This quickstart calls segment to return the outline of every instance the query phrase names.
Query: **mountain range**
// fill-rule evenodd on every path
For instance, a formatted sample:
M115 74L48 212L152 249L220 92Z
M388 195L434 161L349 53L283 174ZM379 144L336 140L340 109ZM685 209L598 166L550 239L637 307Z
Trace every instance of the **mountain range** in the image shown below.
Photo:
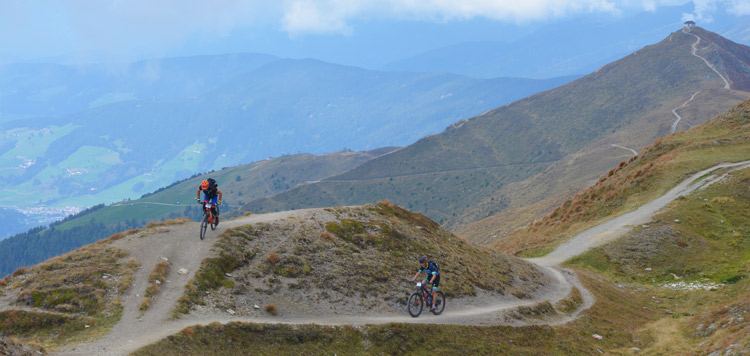
M452 125L442 133L426 137L407 147L366 163L348 172L246 204L245 211L262 212L321 206L353 205L385 199L427 215L452 229L459 229L484 218L546 200L538 212L544 211L587 185L620 161L627 160L655 139L704 122L750 96L746 82L749 76L750 48L727 40L711 32L696 27L677 30L657 44L645 47L586 76L561 87L537 94ZM528 218L517 224L528 224Z
M422 136L439 131L457 120L569 81L572 77L543 80L505 78L477 79L449 74L379 72L309 60L279 59L264 55L239 54L222 56L207 56L138 62L118 69L93 65L81 68L42 64L11 65L0 68L0 86L7 89L0 92L0 121L3 131L0 141L0 176L10 184L0 189L5 193L0 205L28 211L47 208L84 207L139 196L194 174L287 154L336 152L343 149L366 150L410 143Z
M405 148L328 156L335 162L344 157L359 157L330 169L312 169L330 166L314 156L292 155L216 172L228 194L225 212L229 216L240 215L239 206L245 211L262 212L311 207L361 204L386 199L428 215L476 243L490 243L556 207L619 162L630 158L656 138L697 125L748 96L747 77L748 49L698 27L674 32L658 44L646 47L569 84L501 107L474 118L459 121L440 134L426 137ZM203 175L172 185L140 199L97 209L58 225L52 235L69 234L83 237L68 240L66 250L111 234L118 229L144 226L149 221L184 215L197 218L198 210L181 205L192 195L198 181L209 175ZM4 243L0 250L15 251L15 257L7 256L5 271L63 252L55 247L44 253L35 252L32 242L51 232L41 229L30 234L16 237ZM93 226L99 226L96 233L85 232Z

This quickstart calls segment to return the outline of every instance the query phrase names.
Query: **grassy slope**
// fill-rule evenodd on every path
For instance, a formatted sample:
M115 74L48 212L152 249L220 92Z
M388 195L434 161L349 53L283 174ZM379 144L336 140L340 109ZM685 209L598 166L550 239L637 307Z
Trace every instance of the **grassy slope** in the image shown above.
M721 87L723 82L699 59L689 54L694 37L677 31L660 43L646 47L583 78L559 88L535 95L456 124L441 134L427 137L397 152L369 162L351 171L316 184L302 187L248 204L245 209L256 212L308 207L360 204L387 198L402 206L426 214L442 224L452 227L489 216L509 208L509 198L499 190L542 172L556 162L575 159L580 150L616 133L634 133L645 144L665 134L673 120L671 110L689 98L695 91ZM737 103L742 96L731 90L705 96L709 100L718 96L720 103L701 118L694 112L699 123ZM620 157L611 154L604 163L570 167L571 177L580 177L581 171L600 175ZM538 200L555 187L556 181L539 180L524 192ZM571 186L561 189L566 192L581 185L588 176L574 179ZM480 209L466 216L460 214L478 203L485 203ZM664 125L648 124L657 116L666 117ZM590 155L590 159L602 160L600 155ZM738 47L738 51L750 52L750 48Z
M119 295L129 288L132 282L132 275L139 266L137 261L128 258L127 253L119 249L110 247L107 239L98 243L89 245L64 255L51 259L34 267L20 269L0 280L1 292L4 298L11 298L11 304L9 308L0 311L0 330L7 335L11 335L27 343L37 344L52 348L73 342L79 342L98 337L107 332L120 318L122 309L119 303Z
M643 333L652 333L660 340L652 345L651 354L709 354L715 351L724 352L730 349L743 350L750 348L750 281L750 209L750 194L747 188L750 183L750 169L733 172L727 180L673 202L649 224L635 229L626 237L575 258L572 263L595 271L618 283L632 284L648 290L655 297L650 308L665 317L644 326ZM674 290L681 285L704 286L697 290Z
M639 206L660 196L693 173L722 162L750 160L750 101L745 101L728 112L692 130L675 134L656 141L653 145L646 148L628 162L624 161L617 167L600 178L597 184L579 193L543 218L495 242L493 246L506 253L534 255L549 250L566 239L587 228L606 220L633 210Z

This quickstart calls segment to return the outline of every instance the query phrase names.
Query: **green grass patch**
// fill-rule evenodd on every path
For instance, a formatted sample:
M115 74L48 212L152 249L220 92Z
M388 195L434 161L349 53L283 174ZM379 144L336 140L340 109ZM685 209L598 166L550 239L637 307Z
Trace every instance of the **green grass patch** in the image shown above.
M665 211L655 216L653 222L633 229L627 236L605 246L594 249L571 260L572 264L583 266L617 279L633 281L646 284L656 284L697 281L703 283L736 283L750 275L750 192L747 188L750 177L750 168L730 173L726 180L691 194L683 199L678 199L669 204Z
M191 280L186 286L186 292L179 300L173 313L175 317L189 312L193 305L202 303L202 297L206 291L215 290L221 288L234 288L234 282L226 278L226 273L230 273L235 269L244 265L254 258L257 253L257 249L247 248L248 243L253 240L253 235L257 233L255 226L247 225L225 231L219 238L215 246L219 252L217 256L204 259L199 269Z

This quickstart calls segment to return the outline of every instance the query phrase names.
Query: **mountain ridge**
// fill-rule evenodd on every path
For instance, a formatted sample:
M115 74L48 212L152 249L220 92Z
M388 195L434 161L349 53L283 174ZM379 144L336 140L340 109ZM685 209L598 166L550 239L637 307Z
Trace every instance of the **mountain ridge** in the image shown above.
M259 212L281 209L356 204L386 198L427 215L452 228L457 228L455 216L507 185L538 174L554 162L566 162L563 157L573 158L579 151L612 135L628 132L636 134L627 140L644 145L665 134L675 120L661 121L673 115L672 110L691 97L697 89L712 93L699 95L696 99L710 104L691 114L689 120L692 125L705 121L747 97L748 92L720 89L724 84L712 69L690 52L695 41L693 36L678 30L657 44L645 47L584 77L558 88L537 94L452 125L442 133L426 137L398 151L312 186L303 186L285 193L248 204L244 209ZM607 152L600 142L595 150L606 152L606 161L593 156L586 160L593 163L590 180L621 160L610 145L606 144ZM472 218L476 219L507 209L507 200L495 198L490 208ZM739 63L743 65L750 48L739 45L733 48L742 52ZM693 31L705 37L709 33L698 28ZM545 183L531 189L542 188L552 183ZM614 141L621 145L632 146L622 141ZM564 191L576 190L572 185ZM726 65L740 66L733 62Z

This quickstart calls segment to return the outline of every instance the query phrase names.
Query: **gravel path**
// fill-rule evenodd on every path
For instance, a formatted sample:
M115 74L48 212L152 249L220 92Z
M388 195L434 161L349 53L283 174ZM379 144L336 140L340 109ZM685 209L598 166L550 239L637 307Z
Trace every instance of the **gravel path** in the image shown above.
M336 325L356 325L397 322L402 323L458 324L469 325L552 325L565 323L575 318L594 303L594 298L582 285L575 274L559 267L562 262L591 248L615 239L629 230L629 226L648 222L654 214L671 200L724 178L710 173L720 168L731 168L738 169L750 167L750 161L718 165L695 174L659 198L630 213L618 217L581 233L546 256L527 260L536 264L555 282L537 293L530 301L505 298L477 307L458 300L449 300L445 313L437 317L428 313L418 318L412 318L404 313L398 314L363 316L336 315L311 318L303 315L270 317L264 313L247 317L232 317L227 314L189 315L176 320L170 319L171 310L183 293L185 285L199 267L202 260L211 255L211 246L219 232L232 227L293 217L306 218L320 209L299 210L250 216L220 223L221 230L209 232L204 242L198 239L198 223L190 223L163 228L161 232L145 237L132 236L116 241L117 246L130 252L132 256L141 262L141 267L134 276L134 284L123 298L124 312L121 320L109 334L98 340L56 353L60 355L124 355L177 332L188 326L216 322L226 323L234 321L268 323ZM542 301L548 301L553 304L569 295L575 285L583 294L584 304L572 315L536 321L527 321L510 318L508 313L521 306L530 306ZM142 300L142 294L148 284L147 277L152 268L166 257L170 264L170 272L166 282L160 289L149 310L141 316L138 307ZM189 270L186 275L175 273L180 267Z
M696 173L676 186L661 197L654 200L629 213L620 216L584 231L561 245L553 252L543 257L527 260L543 266L555 266L594 247L600 246L617 238L629 231L631 226L648 223L656 213L670 202L680 196L686 195L697 189L705 187L724 178L724 175L711 174L718 169L725 168L741 169L750 167L750 161L721 164ZM701 181L695 181L702 177Z

